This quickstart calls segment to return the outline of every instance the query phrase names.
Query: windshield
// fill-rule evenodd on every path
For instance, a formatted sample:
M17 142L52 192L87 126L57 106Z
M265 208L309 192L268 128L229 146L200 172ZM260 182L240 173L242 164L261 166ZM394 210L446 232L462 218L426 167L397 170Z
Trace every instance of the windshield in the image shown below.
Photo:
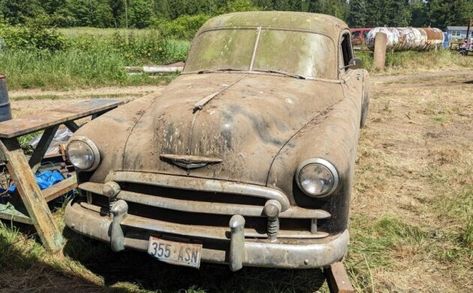
M333 41L326 36L305 32L262 29L255 28L247 29L238 29L223 29L204 32L195 39L185 67L184 73L197 72L206 72L231 70L238 71L257 71L281 73L299 78L314 78L337 79L336 55Z

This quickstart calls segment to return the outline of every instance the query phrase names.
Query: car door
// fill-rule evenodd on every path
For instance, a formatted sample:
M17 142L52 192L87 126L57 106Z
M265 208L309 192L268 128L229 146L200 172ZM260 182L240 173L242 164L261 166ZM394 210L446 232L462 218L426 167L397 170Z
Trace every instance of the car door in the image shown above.
M354 109L359 115L360 127L363 127L366 121L369 103L368 90L366 85L367 83L368 74L366 70L359 67L360 65L358 60L354 57L350 33L348 30L342 32L339 44L339 77L342 82L345 97L354 100Z

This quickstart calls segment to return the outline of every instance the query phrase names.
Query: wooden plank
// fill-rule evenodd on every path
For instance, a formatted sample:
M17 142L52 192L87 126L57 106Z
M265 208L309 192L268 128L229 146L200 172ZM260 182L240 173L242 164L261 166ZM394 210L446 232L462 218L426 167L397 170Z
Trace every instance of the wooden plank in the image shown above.
M21 198L36 229L45 248L53 252L61 251L64 241L63 237L54 220L48 206L32 172L25 156L19 144L17 139L1 139L0 148L4 155L7 161L7 167L12 179L15 183Z
M350 280L344 266L342 262L337 262L332 264L329 268L323 270L326 277L328 285L330 289L330 292L335 293L355 293L354 289L351 284Z
M43 190L43 195L47 203L65 194L74 189L78 187L76 175L74 175L52 186L47 189Z
M40 165L42 163L41 162L51 143L59 127L57 124L56 126L50 127L46 129L42 135L40 140L37 145L29 161L29 164L33 171L34 174Z
M30 225L34 223L33 222L29 217L18 211L12 206L8 205L0 204L0 219L17 222Z
M100 113L108 111L115 108L124 103L124 101L105 99L93 99L91 100L77 103L67 107L68 108L58 108L45 111L36 115L25 118L18 118L6 121L0 123L0 138L13 138L27 134L53 126L62 124L68 121L72 121L92 115L96 113Z

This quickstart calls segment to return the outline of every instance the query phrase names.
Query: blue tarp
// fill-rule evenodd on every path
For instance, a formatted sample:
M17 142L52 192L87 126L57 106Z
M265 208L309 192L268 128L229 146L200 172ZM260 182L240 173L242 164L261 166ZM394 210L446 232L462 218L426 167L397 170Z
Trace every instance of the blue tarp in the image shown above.
M55 184L64 180L64 179L63 175L57 170L53 170L55 171L48 171L40 172L35 175L37 183L41 190L42 190L46 189ZM8 189L9 193L14 193L16 190L16 185L12 183Z

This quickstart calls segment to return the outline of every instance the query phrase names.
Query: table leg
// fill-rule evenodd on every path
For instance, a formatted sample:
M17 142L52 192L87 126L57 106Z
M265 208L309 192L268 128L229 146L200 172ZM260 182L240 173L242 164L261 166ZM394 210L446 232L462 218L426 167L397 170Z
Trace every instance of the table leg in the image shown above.
M61 250L64 243L64 239L53 218L49 208L41 191L36 182L36 179L24 154L16 138L11 139L2 139L0 145L0 149L3 153L4 158L7 162L7 167L9 171L10 175L17 187L18 192L39 235L42 242L46 249L53 252L57 252Z
M78 125L73 121L68 121L63 124L70 130L70 131L74 133L75 132L81 127Z
M60 126L56 125L45 129L44 133L42 135L40 140L31 157L29 161L29 164L32 169L34 174L37 171L41 164L41 162L49 147L59 127Z

